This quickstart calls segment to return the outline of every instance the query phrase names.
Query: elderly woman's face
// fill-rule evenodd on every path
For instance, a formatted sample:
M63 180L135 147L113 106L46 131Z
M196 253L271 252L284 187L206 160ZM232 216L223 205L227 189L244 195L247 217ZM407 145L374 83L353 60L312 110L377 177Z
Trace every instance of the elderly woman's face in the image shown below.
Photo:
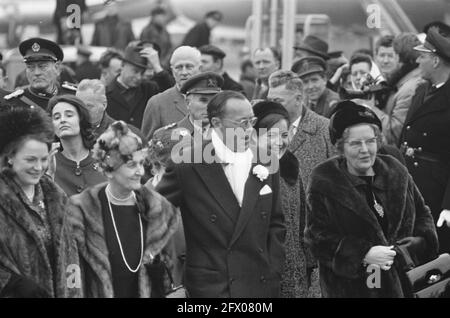
M133 158L119 167L118 169L110 173L110 182L114 182L115 184L123 189L129 190L131 191L140 189L141 185L141 179L144 174L145 155L143 151L138 151L133 154Z
M351 174L360 176L371 175L373 174L372 167L375 161L377 150L377 138L373 129L370 125L362 124L364 125L359 125L349 128L349 133L348 138L344 141L343 152L347 162L347 169Z
M283 119L279 121L270 128L265 133L260 135L259 140L260 145L263 149L266 148L272 153L276 154L278 158L282 157L286 151L289 144L289 138L288 125L287 121Z
M48 159L49 151L48 147L45 143L33 139L29 139L23 143L9 160L10 164L12 165L12 169L14 173L16 182L22 187L26 187L34 185L38 183L41 177L42 177L48 166Z
M52 111L52 119L55 133L58 137L62 139L80 135L80 120L77 109L72 105L66 102L58 102L54 107Z

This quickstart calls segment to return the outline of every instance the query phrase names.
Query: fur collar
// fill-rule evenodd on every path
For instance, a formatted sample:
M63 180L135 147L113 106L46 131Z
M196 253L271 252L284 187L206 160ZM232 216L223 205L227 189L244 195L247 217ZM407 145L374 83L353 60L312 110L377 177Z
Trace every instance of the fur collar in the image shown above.
M364 198L358 192L357 187L365 183L361 179L350 174L347 170L345 160L342 156L327 160L318 166L313 170L309 187L308 188L308 193L319 193L323 196L329 198L333 201L337 202L352 211L358 216L371 224L378 229L378 235L381 240L387 242L386 237L384 236L376 218L370 210ZM405 167L392 157L378 154L373 167L376 175L373 186L381 194L385 197L382 204L389 216L389 225L387 237L394 237L400 227L403 214L405 213L405 205L409 182L410 177Z

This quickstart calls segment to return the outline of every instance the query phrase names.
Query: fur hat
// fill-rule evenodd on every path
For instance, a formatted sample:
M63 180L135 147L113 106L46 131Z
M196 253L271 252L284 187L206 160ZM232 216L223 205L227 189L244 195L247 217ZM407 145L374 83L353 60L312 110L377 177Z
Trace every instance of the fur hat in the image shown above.
M54 140L54 136L53 125L51 119L45 111L41 108L32 106L30 107L5 105L5 106L0 107L0 155L3 155L10 144L26 136L39 136L39 140L49 144Z
M380 131L382 130L382 125L380 120L377 116L371 109L361 105L357 104L349 100L345 100L337 104L333 114L330 119L329 126L330 138L333 145L341 138L346 128L359 124L365 123L369 124L373 124L379 127Z
M110 127L98 138L93 150L93 158L97 160L104 171L110 172L116 170L123 164L132 159L135 152L142 151L143 145L141 139L129 129L126 123L122 121L116 121L110 125Z

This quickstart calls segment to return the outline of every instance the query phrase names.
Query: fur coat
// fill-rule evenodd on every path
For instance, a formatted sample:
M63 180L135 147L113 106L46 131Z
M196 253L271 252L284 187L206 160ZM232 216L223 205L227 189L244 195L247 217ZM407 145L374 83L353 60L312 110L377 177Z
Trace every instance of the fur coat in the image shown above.
M405 297L400 281L399 273L395 266L388 271L381 271L381 287L370 289L366 283L368 275L362 264L365 256L371 247L378 245L388 246L395 245L398 240L412 236L424 238L427 254L421 262L425 262L437 255L438 245L436 231L431 214L415 184L404 166L390 156L378 155L373 167L376 174L373 185L375 195L384 209L388 222L388 228L385 234L367 203L362 187L366 182L347 172L346 163L343 157L332 158L316 167L313 171L307 193L307 221L305 233L306 240L319 262L322 293L324 297ZM396 257L394 266L398 264Z
M52 236L53 257L49 257L45 244L30 214L34 212L21 200L13 186L9 175L4 172L0 174L0 292L7 285L12 273L28 278L45 290L51 297L77 297L81 295L81 289L67 283L70 279L67 271L79 264L75 242L71 239L68 228L67 207L68 200L64 192L47 177L42 177L40 181Z
M69 208L70 220L79 251L82 268L82 287L86 297L93 297L110 298L114 297L111 269L105 237L101 205L98 193L107 185L104 183L87 189L80 194L70 198L70 204ZM163 250L177 229L180 219L179 213L172 205L156 192L143 188L137 192L138 205L143 214L143 220L148 220L144 236L144 254L142 264L138 272L139 278L139 296L146 299L152 295L152 285L149 278L149 269L157 255L164 254L166 262L170 253ZM173 266L169 261L169 269Z

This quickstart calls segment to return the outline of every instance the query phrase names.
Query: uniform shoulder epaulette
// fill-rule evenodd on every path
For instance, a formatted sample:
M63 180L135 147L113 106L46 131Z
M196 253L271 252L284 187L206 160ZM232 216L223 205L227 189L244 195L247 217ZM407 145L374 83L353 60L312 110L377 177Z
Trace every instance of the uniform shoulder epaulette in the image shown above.
M19 89L15 91L7 95L6 94L3 98L6 100L9 100L13 98L19 97L24 94L25 91L23 89Z
M77 85L72 83L66 82L65 82L60 86L63 88L74 91L77 91Z

